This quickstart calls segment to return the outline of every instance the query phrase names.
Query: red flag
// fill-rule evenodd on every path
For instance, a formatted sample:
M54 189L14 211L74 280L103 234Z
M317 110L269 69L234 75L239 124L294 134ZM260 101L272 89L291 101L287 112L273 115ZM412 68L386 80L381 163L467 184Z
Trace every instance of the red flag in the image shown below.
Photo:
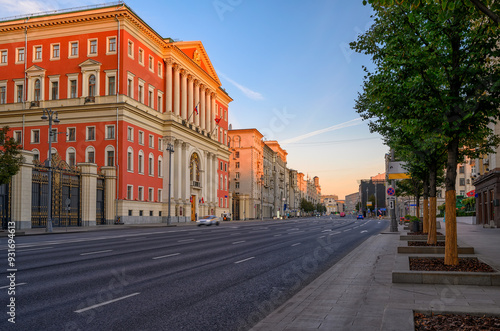
M221 118L216 118L215 121L218 125L221 120Z
M204 198L202 196L201 201L203 204L204 202Z
M194 111L198 116L198 107L197 109L198 104L197 104L194 109Z

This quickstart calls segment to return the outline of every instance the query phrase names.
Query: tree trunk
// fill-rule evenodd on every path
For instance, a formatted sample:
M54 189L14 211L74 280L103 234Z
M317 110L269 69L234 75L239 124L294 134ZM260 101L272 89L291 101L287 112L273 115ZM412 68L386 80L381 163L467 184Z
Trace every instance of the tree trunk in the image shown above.
M458 265L457 229L456 222L456 193L455 186L457 171L458 144L459 142L457 136L450 141L448 145L448 156L445 182L446 186L445 209L445 232L446 237L445 252L445 265Z
M423 233L429 233L429 182L428 180L424 180L423 185Z
M436 165L431 165L429 168L429 197L430 207L428 211L429 216L428 217L429 226L428 231L428 239L427 243L435 245L437 242L436 216L436 185L437 187L436 180L437 174Z

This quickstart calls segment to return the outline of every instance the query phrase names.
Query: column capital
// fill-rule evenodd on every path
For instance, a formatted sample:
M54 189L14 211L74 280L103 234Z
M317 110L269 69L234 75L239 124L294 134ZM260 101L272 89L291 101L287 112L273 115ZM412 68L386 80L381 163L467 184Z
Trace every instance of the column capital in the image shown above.
M174 63L173 59L171 58L168 58L164 59L164 60L167 65L168 65L172 66Z
M200 85L200 81L198 79L194 79L194 83L195 87L199 87Z
M194 80L194 78L192 74L188 74L187 77L187 78L189 82L193 82Z
M200 83L199 86L202 91L203 91L207 88L206 87L204 84Z
M180 71L182 69L180 65L176 63L175 64L174 62L173 67L175 71Z
M180 70L180 73L183 78L186 77L188 72L187 71L187 70L181 67L180 66L179 72Z
M182 144L182 148L186 150L190 147L190 144L187 142L183 142Z

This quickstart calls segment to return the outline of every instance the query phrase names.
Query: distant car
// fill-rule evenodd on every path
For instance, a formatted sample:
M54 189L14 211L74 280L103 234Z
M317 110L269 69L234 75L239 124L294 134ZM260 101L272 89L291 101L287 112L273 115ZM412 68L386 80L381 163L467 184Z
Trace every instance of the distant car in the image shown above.
M344 212L341 212L340 215L340 217L345 217L346 216Z
M217 225L218 227L219 223L219 219L217 216L213 215L208 215L206 216L200 217L196 222L198 226L205 225L209 226L213 224Z
M363 215L361 214L360 213L357 217L357 219L364 219Z
M222 220L225 221L231 221L231 218L229 214L225 213L222 215Z

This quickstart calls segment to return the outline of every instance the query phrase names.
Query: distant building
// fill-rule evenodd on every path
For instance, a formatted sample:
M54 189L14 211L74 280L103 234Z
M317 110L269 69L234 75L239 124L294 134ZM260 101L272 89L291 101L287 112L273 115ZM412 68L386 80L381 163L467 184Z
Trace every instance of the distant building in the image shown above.
M358 211L357 206L360 200L360 192L356 192L345 196L345 211L349 213L357 213Z

